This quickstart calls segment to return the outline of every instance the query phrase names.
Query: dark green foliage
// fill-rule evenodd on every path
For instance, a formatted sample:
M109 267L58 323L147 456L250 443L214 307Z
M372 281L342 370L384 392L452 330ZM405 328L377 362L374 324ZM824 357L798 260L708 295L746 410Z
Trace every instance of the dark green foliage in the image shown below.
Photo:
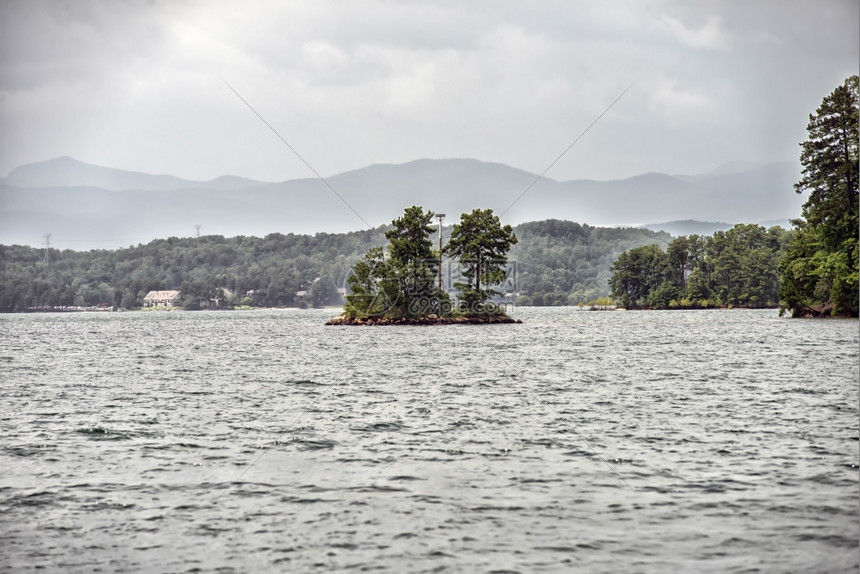
M447 315L453 311L449 303L447 294L440 291L436 282L439 266L439 253L433 251L432 242L429 238L435 230L430 224L434 214L415 206L406 209L402 217L392 222L392 229L385 233L390 242L386 252L381 248L372 249L354 266L349 282L352 292L348 297L343 311L351 318L382 316L388 319L417 318L433 314L438 316ZM455 225L449 242L443 251L458 258L465 269L465 274L471 281L467 284L457 284L465 315L469 315L496 292L489 286L503 280L508 247L517 241L510 226L502 226L491 210L475 210L470 214L463 214L460 223Z
M762 226L738 224L728 231L717 231L709 243L707 263L712 282L708 285L713 297L729 305L749 307L773 307L779 303L779 262L787 246L787 232L776 226L767 231Z
M185 281L180 286L182 301L182 306L186 309L199 309L204 305L208 305L209 302L218 301L220 306L226 305L226 296L222 287L216 287L214 282L204 281Z
M406 208L402 217L392 221L392 227L384 234L389 241L387 251L381 247L371 248L353 267L348 280L351 293L345 297L344 313L352 318L381 317L396 319L407 317L418 317L432 313L439 313L443 294L439 292L436 282L439 267L438 254L433 251L433 242L429 239L436 229L430 224L434 214L417 206Z
M779 299L779 283L778 268L780 259L787 248L792 234L779 227L767 229L758 225L738 224L729 230L716 232L712 237L684 236L672 239L665 252L656 245L640 247L624 252L613 265L610 283L612 294L622 306L629 308L688 308L722 306L763 307L776 307Z
M389 301L392 315L396 317L418 316L439 310L439 295L436 281L439 268L438 254L434 252L431 237L436 230L430 223L435 215L430 211L424 212L421 207L413 206L406 209L401 217L392 222L392 228L384 234L389 239L388 258L388 268L392 276L397 280L399 288L397 298Z
M512 245L516 244L518 240L510 225L502 226L499 217L494 215L492 209L477 209L461 215L460 223L454 225L451 237L443 252L458 259L468 283L455 283L460 292L460 297L469 309L476 309L490 298L502 294L490 286L504 281L508 253Z
M386 249L377 246L369 250L352 268L348 280L351 293L347 295L344 311L350 318L384 316L391 318L413 317L429 313L431 309L438 309L439 296L435 281L438 271L438 259L433 251L430 236L435 230L430 224L434 214L417 206L406 208L402 217L392 221L392 226L384 235L390 241ZM429 303L432 298L436 304Z
M307 298L311 306L316 307L322 307L336 301L338 296L337 290L337 286L334 279L328 272L324 272L321 276L315 279L308 290Z
M348 279L348 283L351 291L346 297L344 312L351 317L361 317L380 316L390 311L397 301L400 288L393 270L385 260L383 247L376 246L370 249L353 267Z
M780 292L784 308L792 311L793 316L858 316L858 222L858 139L858 114L860 95L860 80L856 75L849 78L824 99L815 114L809 116L807 141L802 143L800 159L803 166L803 178L794 186L797 193L808 192L809 196L803 207L802 219L794 220L796 232L787 255L781 264L782 279Z
M430 224L435 214L430 211L424 212L422 208L417 206L412 206L404 210L403 216L392 221L392 229L385 232L385 236L389 241L389 253L391 260L400 265L406 265L412 262L428 262L434 266L435 257L433 251L433 242L429 238L437 229Z
M649 296L663 283L668 263L666 254L656 245L648 245L629 250L623 253L612 266L611 270L613 274L609 281L613 296L617 298L623 307L646 306Z

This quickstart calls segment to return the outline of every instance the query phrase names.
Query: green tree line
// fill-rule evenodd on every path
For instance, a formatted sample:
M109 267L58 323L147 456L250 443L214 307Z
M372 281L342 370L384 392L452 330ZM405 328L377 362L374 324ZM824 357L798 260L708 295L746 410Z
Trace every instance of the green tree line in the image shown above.
M112 305L128 309L139 307L148 290L182 289L185 296L205 296L216 290L227 289L233 293L233 302L270 307L342 305L337 289L345 286L353 265L375 246L381 249L392 226L383 227L352 233L303 235L273 233L262 238L243 236L229 238L213 235L191 238L166 238L122 249L81 251L49 249L47 264L44 249L15 245L0 245L0 312L24 311L30 307ZM551 220L521 224L512 229L518 240L507 256L517 263L518 305L550 305L573 304L609 295L608 279L612 262L627 249L651 243L666 245L672 236L643 229L594 227L567 221ZM447 226L443 234L449 238L454 226ZM305 298L295 297L300 290L308 292Z
M788 247L792 233L776 226L766 229L760 225L739 224L726 231L718 231L711 237L695 235L678 237L671 240L665 251L657 245L647 245L624 252L612 265L610 281L611 294L623 307L663 309L674 308L702 308L727 306L760 307L778 307L780 286L779 263Z

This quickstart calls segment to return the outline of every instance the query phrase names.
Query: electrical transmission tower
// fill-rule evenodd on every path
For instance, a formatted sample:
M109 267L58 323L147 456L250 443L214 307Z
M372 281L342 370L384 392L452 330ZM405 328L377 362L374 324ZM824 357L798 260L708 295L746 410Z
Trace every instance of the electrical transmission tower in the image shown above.
M51 241L52 233L44 233L43 236L44 258L43 259L46 264L50 262L50 256L49 251L51 247Z
M201 235L201 224L200 226L199 224L194 226L195 233L195 237L199 238Z

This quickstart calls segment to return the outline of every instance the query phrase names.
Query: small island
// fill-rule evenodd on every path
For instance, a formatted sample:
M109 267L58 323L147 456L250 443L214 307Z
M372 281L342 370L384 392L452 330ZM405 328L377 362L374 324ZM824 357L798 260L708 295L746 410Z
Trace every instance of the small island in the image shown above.
M443 248L440 229L439 250L434 250L431 236L436 231L430 222L437 215L416 205L405 209L403 216L392 221L392 228L384 234L389 243L386 247L372 247L353 267L348 282L351 292L347 295L343 313L325 325L438 325L522 323L505 313L505 307L492 299L502 294L492 287L504 280L508 250L518 241L510 225L503 226L491 209L477 209L461 215L460 223L454 225L450 240ZM448 292L442 289L441 262L444 255L458 259L464 281L453 283L457 292L453 301Z
M396 319L384 317L350 317L346 315L341 315L325 323L327 325L373 326L404 325L462 325L489 324L522 323L520 319L514 319L505 313L500 314L480 316L476 315L468 316L439 316L432 314L425 317L403 317Z

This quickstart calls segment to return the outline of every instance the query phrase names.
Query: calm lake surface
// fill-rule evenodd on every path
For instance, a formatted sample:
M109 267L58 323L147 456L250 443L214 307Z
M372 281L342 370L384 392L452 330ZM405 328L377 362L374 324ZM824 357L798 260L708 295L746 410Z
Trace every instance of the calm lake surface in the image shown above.
M429 572L852 572L858 571L858 321L780 319L775 311L582 312L571 308L518 308L523 325L404 327L326 327L321 324L337 311L296 311L0 315L0 570L16 572L362 571Z

